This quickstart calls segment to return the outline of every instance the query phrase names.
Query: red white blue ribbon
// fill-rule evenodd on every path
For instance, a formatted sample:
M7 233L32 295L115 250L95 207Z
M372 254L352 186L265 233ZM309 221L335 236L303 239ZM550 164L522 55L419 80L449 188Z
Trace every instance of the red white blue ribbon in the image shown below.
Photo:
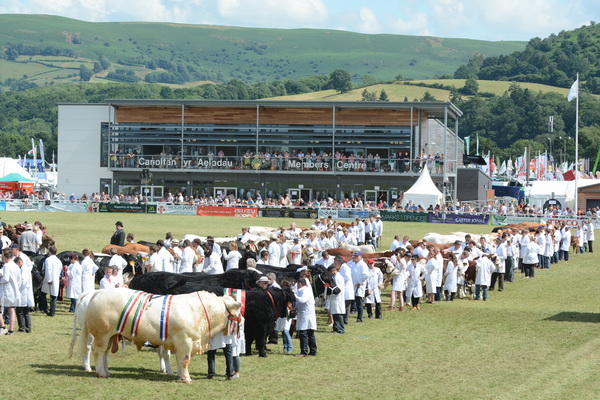
M170 311L173 295L165 295L161 312L160 323L160 340L165 341L168 336L168 319Z

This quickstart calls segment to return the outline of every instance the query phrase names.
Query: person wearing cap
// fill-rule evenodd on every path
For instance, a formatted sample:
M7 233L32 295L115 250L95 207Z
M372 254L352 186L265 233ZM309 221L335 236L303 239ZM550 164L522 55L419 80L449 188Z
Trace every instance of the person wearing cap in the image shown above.
M369 278L367 282L366 297L366 307L369 320L373 318L373 314L372 305L375 304L375 319L382 319L381 306L381 290L383 287L383 275L380 268L376 268L374 259L368 259L367 263L369 270Z
M256 282L257 287L262 289L267 290L271 282L270 279L266 276L261 276Z
M398 272L392 279L392 285L390 297L391 301L388 311L394 311L396 306L396 299L398 299L399 305L399 311L404 311L404 292L406 289L406 282L408 277L407 268L408 263L412 254L409 252L405 252L402 256L397 258L394 264L395 267Z
M113 245L124 246L125 242L126 235L124 230L123 228L123 224L120 220L115 223L115 231L112 236L110 242Z
M34 256L38 253L38 249L41 244L41 240L35 232L33 232L33 227L29 223L25 225L26 229L19 237L18 241L21 251L22 251L29 256Z
M297 285L295 289L296 300L297 320L296 328L300 338L300 353L296 357L304 357L308 355L317 356L317 344L314 332L317 328L316 316L313 292L307 279L302 277L297 280Z
M332 289L332 293L329 297L329 312L331 313L333 320L333 327L332 332L340 334L345 334L344 321L346 310L344 295L344 279L339 271L340 268L343 263L343 259L340 257L336 257L333 264L327 267L328 272L334 279L336 287Z
M366 285L369 278L369 269L364 261L363 261L361 252L358 251L353 254L352 259L348 264L352 272L352 280L354 284L354 299L357 312L357 323L363 323L363 317L364 308L363 304Z
M406 296L411 299L412 310L420 309L419 301L423 294L422 289L422 282L427 273L424 267L419 261L420 257L414 253L411 257L411 261L407 267L408 279L407 283Z
M1 334L12 335L16 320L16 309L20 304L20 296L21 274L19 267L14 263L12 251L9 249L4 249L2 252L2 260L4 264L0 270L0 303L4 306L4 310L0 310L0 324L3 324L0 328ZM7 332L4 325L4 317L1 312L5 310L8 312L9 320L9 328Z

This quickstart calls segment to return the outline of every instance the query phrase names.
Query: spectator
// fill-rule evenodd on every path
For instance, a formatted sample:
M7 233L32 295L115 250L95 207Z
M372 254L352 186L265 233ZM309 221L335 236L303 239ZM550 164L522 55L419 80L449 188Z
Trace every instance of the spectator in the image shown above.
M110 244L120 246L124 246L125 240L126 235L124 230L123 229L123 224L120 220L115 223L115 234L114 232L111 238L110 243Z

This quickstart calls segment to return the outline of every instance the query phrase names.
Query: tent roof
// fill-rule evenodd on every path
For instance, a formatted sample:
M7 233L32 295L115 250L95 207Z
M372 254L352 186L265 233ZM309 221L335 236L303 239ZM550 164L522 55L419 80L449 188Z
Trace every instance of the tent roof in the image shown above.
M443 195L435 185L429 173L427 165L425 165L422 170L420 175L416 182L412 185L413 186L404 193L406 194L424 194L439 195L441 198Z
M0 182L25 182L30 183L34 182L34 180L26 178L21 175L17 173L11 173L7 175L1 178L0 177Z
M32 179L32 177L27 170L18 164L18 160L13 159L9 157L2 157L0 160L0 176L5 176L12 173L16 173L27 179Z

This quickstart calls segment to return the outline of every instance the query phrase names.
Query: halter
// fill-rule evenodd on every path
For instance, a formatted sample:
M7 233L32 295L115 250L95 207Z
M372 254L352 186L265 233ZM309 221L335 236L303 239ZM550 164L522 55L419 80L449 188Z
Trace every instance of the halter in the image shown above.
M276 307L274 299L270 292L267 289L266 292L269 296L272 303L273 308L275 313L276 318L279 318L278 312Z

